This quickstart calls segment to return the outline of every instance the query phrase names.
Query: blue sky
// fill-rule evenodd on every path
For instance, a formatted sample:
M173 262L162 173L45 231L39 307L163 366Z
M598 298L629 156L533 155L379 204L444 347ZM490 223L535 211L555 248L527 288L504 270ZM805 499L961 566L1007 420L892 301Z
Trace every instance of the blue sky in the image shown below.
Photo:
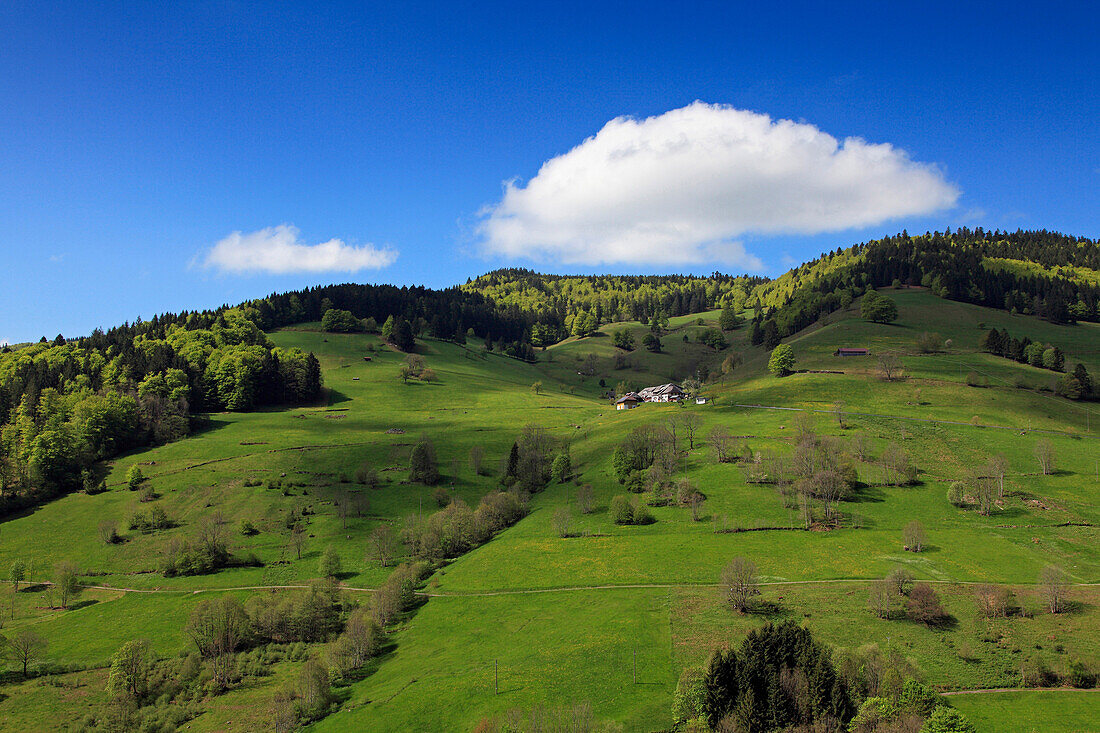
M822 251L906 229L913 232L959 226L1045 228L1094 237L1100 232L1100 46L1095 40L1100 14L1091 4L745 4L556 4L258 3L12 3L0 7L0 266L0 339L15 342L62 333L73 336L158 312L208 307L316 284L351 281L446 286L497 267L517 264L555 272L779 272Z

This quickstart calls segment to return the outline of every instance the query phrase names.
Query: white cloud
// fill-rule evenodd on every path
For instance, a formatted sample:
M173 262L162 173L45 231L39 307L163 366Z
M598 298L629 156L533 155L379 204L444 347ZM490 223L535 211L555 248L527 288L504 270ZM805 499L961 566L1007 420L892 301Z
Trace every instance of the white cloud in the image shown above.
M249 233L234 232L216 243L206 254L201 265L205 268L238 274L257 272L280 274L303 272L355 272L366 269L378 269L391 265L399 254L390 248L378 248L370 244L352 246L337 238L314 245L305 244L299 239L300 231L291 224L281 224Z
M761 270L761 262L735 239L748 234L813 234L874 225L893 219L954 207L960 192L935 166L912 161L906 152L887 144L870 144L858 138L837 139L813 126L730 107L697 103L643 120L618 117L572 150L546 162L526 186L506 181L502 200L482 211L477 230L483 254L590 265L617 263L669 265L718 261L753 270Z

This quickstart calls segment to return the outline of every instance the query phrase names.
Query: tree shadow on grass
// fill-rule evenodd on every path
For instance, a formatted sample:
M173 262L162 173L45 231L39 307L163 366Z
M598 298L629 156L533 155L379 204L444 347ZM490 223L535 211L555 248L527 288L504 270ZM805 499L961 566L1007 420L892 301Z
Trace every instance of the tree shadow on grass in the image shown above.
M364 680L370 677L377 672L382 664L395 656L398 645L394 642L390 642L385 644L380 648L378 653L359 669L349 671L343 675L343 679L348 683L347 690L347 694L350 698L350 685ZM340 702L346 701L347 697L343 697Z
M1088 612L1095 607L1091 604L1079 600L1071 599L1061 601L1061 609L1058 615L1080 615Z
M884 502L887 498L886 494L880 487L864 484L860 484L852 491L852 494L845 500L851 503Z
M86 599L78 602L72 603L67 607L67 610L74 611L94 605L100 602L98 599Z
M350 402L351 398L342 392L332 388L327 388L327 405L330 406L346 402Z
M793 613L790 609L784 606L777 600L757 600L747 614L748 615L758 616L770 620L777 620L791 617Z
M190 429L190 436L196 436L212 432L227 427L231 421L208 413L197 413L192 415ZM116 456L113 460L130 455L146 451L149 447L143 447Z

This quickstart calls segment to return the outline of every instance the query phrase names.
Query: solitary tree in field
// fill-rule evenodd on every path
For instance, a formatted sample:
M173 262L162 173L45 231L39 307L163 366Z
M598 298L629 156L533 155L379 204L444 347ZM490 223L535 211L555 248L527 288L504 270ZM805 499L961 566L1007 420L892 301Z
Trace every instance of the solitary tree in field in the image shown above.
M720 425L715 427L709 432L708 439L716 462L721 463L729 462L733 460L733 438L726 427Z
M531 384L531 389L536 395L540 395L543 387L543 383L541 381L537 381Z
M296 522L291 529L291 545L296 552L297 559L300 560L306 539L306 532L304 527L301 522Z
M475 475L483 475L484 465L484 448L479 445L475 445L470 450L469 456L471 469Z
M594 508L594 496L592 484L586 483L578 487L577 492L577 504L582 514L590 514Z
M694 441L697 437L700 424L699 416L695 413L691 412L687 412L683 416L681 420L686 436L689 441L689 450L694 450Z
M838 401L833 403L833 412L839 427L844 429L844 402Z
M889 298L881 295L871 289L863 298L861 305L861 317L865 320L880 323L890 323L898 318L898 310L896 302Z
M737 557L724 568L721 578L721 582L726 601L732 609L743 614L751 608L754 597L760 595L759 585L756 573L756 566L748 559L741 557Z
M555 530L559 537L563 538L567 538L571 536L572 514L568 507L560 507L555 512L553 519Z
M1054 472L1055 468L1055 450L1052 442L1046 438L1042 438L1035 444L1034 454L1040 465L1041 470L1044 475L1048 475Z
M438 483L440 476L436 462L434 447L429 440L421 440L414 448L410 457L410 471L409 480L431 486Z
M26 564L22 559L18 559L12 562L9 572L9 581L12 583L14 592L18 592L20 583L26 580Z
M903 533L904 541L906 549L915 552L921 552L926 542L926 535L922 524L916 520L911 520L905 527Z
M868 604L869 609L880 618L884 619L889 617L892 610L894 598L896 597L895 588L886 578L872 583L869 595Z
M903 373L902 370L903 365L897 355L890 353L881 353L878 357L878 375L881 380L891 382L901 379Z
M989 473L997 482L998 499L1004 499L1004 483L1008 468L1007 458L1002 454L998 454L991 459L989 467Z
M4 649L6 656L21 665L24 677L28 676L28 669L29 665L43 656L47 646L46 640L30 629L21 629L8 639Z
M339 556L330 544L323 552L319 561L319 571L322 577L330 578L334 578L341 572L342 564Z
M787 344L779 344L773 350L769 359L768 366L769 371L774 375L780 377L786 376L792 373L795 361L793 349Z
M1039 577L1040 590L1047 604L1048 610L1055 615L1065 609L1065 598L1068 586L1065 572L1060 567L1051 565L1044 568Z
M79 571L76 565L69 561L62 561L55 566L53 584L57 589L60 595L60 602L62 609L67 608L68 602L81 591Z

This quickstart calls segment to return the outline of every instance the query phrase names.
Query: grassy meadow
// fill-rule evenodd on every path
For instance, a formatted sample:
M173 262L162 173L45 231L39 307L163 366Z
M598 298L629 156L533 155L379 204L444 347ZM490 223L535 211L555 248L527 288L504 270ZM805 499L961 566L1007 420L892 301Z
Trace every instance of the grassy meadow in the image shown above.
M323 369L328 401L312 407L210 415L207 426L186 439L115 460L103 495L72 494L0 524L0 572L19 557L28 563L30 583L0 590L4 635L32 626L49 641L40 667L64 673L23 681L9 662L0 695L0 730L76 729L101 699L109 658L124 641L146 638L159 656L175 656L191 644L183 630L190 609L213 593L279 593L318 577L320 553L330 545L341 555L345 593L363 602L391 571L368 559L367 537L376 526L438 509L434 488L407 482L410 448L424 436L434 441L445 491L471 505L499 485L502 461L524 425L540 425L570 446L576 478L534 495L528 516L484 545L438 568L422 587L427 601L393 628L387 650L359 680L341 688L341 709L313 726L318 730L470 730L484 717L588 701L597 719L641 731L670 729L672 695L681 670L768 620L798 619L835 647L896 651L930 684L946 691L1018 686L1021 661L1038 659L1055 671L1076 660L1100 671L1100 408L1017 386L1046 387L1055 374L977 352L981 324L1052 343L1100 376L1100 328L1093 324L1063 326L944 300L915 288L889 292L901 309L896 324L870 324L858 319L858 303L791 339L800 372L779 380L766 372L767 352L749 345L747 325L728 334L730 348L717 352L696 342L698 332L717 323L717 312L673 319L659 355L636 349L618 369L611 337L620 328L643 334L642 324L610 324L590 338L570 339L540 352L538 364L527 364L469 345L423 340L418 350L438 379L403 383L397 371L404 357L367 334L330 334L309 323L270 334L276 345L314 351ZM806 532L772 485L748 483L742 465L714 462L704 436L721 425L754 451L790 452L801 425L850 447L862 440L872 457L896 443L920 469L917 486L887 487L875 460L855 462L864 487L842 505L839 529ZM680 428L681 472L707 496L698 522L686 507L655 507L649 526L615 526L606 515L611 498L626 491L613 476L611 453L640 424L675 421L690 412L699 418L693 447ZM1100 715L1095 693L1051 691L951 696L981 730L1083 730ZM866 609L869 583L900 566L935 584L953 621L942 629L876 617ZM158 571L166 543L215 513L227 522L233 555L259 562L203 576L167 578ZM190 730L253 730L270 727L267 700L294 665L280 662L274 675L206 701ZM713 374L731 351L743 354L743 364L704 385L708 405L648 405L619 413L602 395L622 381L634 388L682 379L707 363ZM1004 500L987 516L948 504L946 488L998 453L1009 461ZM723 605L716 586L722 567L737 555L752 559L761 574L766 612L738 617ZM975 611L973 583L1008 584L1024 613L1004 619L986 620ZM1034 584L1049 564L1060 565L1073 583L1069 613L1047 614ZM62 559L76 562L88 587L67 611L59 609L45 580ZM148 534L129 529L129 517L153 504L162 507L176 526ZM308 536L299 559L284 521L292 508L308 512ZM907 378L885 383L876 377L877 353L897 353ZM901 531L912 519L923 523L929 540L923 553L905 552ZM158 498L145 503L125 485L126 472L139 464ZM924 330L951 340L942 353L918 354L913 339ZM1038 440L1052 441L1058 470L1042 476L1034 452ZM560 538L552 519L561 506L571 508L573 537ZM356 483L356 470L365 463L384 478L374 490ZM592 485L596 511L577 511L577 488ZM104 521L115 521L124 541L106 545L98 531ZM477 475L469 463L473 447L484 448L489 475ZM834 358L837 346L868 346L871 357ZM356 498L356 510L341 518L334 501ZM971 371L986 376L989 386L967 386ZM238 530L246 520L259 531L249 537Z

